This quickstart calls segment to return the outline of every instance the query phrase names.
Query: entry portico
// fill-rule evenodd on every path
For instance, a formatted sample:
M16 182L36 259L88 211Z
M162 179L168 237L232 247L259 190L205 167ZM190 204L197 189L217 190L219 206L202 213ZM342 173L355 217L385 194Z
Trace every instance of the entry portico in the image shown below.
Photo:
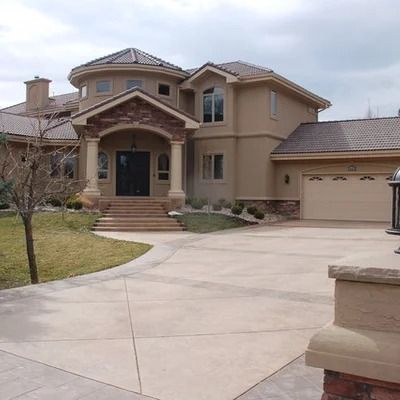
M184 147L187 135L199 128L199 121L138 88L133 88L97 104L72 116L72 124L82 135L81 158L86 161L86 167L82 177L87 182L84 192L88 197L97 198L103 195L114 196L168 196L173 206L182 204L185 194L183 183L183 169Z

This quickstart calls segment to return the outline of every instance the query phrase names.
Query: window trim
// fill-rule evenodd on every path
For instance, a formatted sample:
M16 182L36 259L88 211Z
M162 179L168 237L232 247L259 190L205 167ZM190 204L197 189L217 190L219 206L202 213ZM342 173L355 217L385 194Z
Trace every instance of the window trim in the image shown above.
M168 185L170 184L171 170L171 166L170 162L171 160L170 155L169 153L164 151L156 154L156 169L155 167L156 173L156 183L159 184L163 184ZM165 155L168 157L168 161L169 169L164 171L163 170L159 170L159 163L158 165L159 158L161 155ZM166 180L160 180L159 177L159 173L167 173L168 175L168 179Z
M79 88L79 100L83 100L88 98L88 86L87 82L85 82L81 84ZM83 87L86 87L86 95L84 96L82 96L81 91Z
M95 83L96 96L103 96L112 94L113 88L113 81L110 79L98 79L100 80L96 80ZM100 82L109 82L110 86L110 90L109 91L99 92L97 89L97 84Z
M98 152L97 163L97 167L98 171L97 178L99 182L99 183L103 183L110 182L111 180L111 160L110 155L108 152L101 148L99 148ZM98 161L100 153L104 153L107 157L108 165L107 174L107 178L101 178L99 177L99 173L100 169L99 168Z
M205 126L215 126L224 125L226 124L225 119L226 111L225 107L226 103L226 93L225 89L221 86L217 85L215 85L204 89L201 94L201 120L202 120L201 124ZM218 95L222 95L223 97L223 119L220 121L215 121L215 96ZM212 114L211 121L204 121L204 97L207 96L211 96L212 100L212 106L211 104L212 110L211 108ZM213 93L209 94L209 93L205 94L205 90L206 91L211 89L219 89L223 92L221 93Z
M203 183L225 183L226 179L226 155L224 151L213 151L209 152L206 152L201 154L200 159L200 181ZM203 177L204 156L211 156L212 158L211 165L212 177L208 179ZM222 156L222 171L223 177L220 179L215 179L214 176L215 160L215 156L219 156L218 155Z
M166 82L160 81L158 81L157 84L157 95L166 98L171 98L172 96L172 89L171 84ZM160 85L164 85L169 87L169 95L161 94L159 92Z
M273 119L278 119L279 111L279 98L278 93L276 90L272 89L270 91L270 117ZM273 97L274 99L275 97L275 103L276 107L274 107Z
M62 179L63 178L74 180L78 179L78 154L69 152L65 153L56 151L50 154L49 164L50 178ZM65 162L68 158L73 160L73 176L69 178L65 172L65 168L66 164ZM56 175L52 175L54 171L52 165L52 161L54 156L59 156L61 159L57 161L59 169Z
M130 78L125 80L125 90L129 90L133 88L132 86L132 88L128 88L128 82L131 81L140 81L141 83L141 85L137 87L141 89L145 88L144 87L144 79L136 79Z

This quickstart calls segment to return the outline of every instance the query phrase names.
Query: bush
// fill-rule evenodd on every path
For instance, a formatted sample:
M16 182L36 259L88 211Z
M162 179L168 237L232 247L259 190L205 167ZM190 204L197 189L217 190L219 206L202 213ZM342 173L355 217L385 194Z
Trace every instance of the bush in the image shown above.
M5 202L0 201L0 210L7 209L9 208L9 204Z
M79 210L83 208L83 204L81 200L75 196L72 196L66 200L66 206L68 209L72 209Z
M226 208L231 209L232 207L232 206L231 202L229 202L227 201L223 207Z
M62 204L61 200L55 197L50 197L46 200L46 204L50 205L54 207L61 207L62 205Z
M243 210L244 209L237 205L235 205L231 208L231 212L235 215L239 215L241 214Z
M191 202L191 204L192 208L197 209L199 210L203 208L204 204L201 199L197 198L193 198Z
M249 206L251 207L247 207L247 212L252 215L255 215L258 210L257 209L255 206Z
M192 204L192 200L194 200L190 197L186 197L185 202L186 205L191 205Z
M214 211L221 211L222 209L222 205L220 204L213 204L212 207Z
M260 220L264 219L265 215L263 212L259 211L257 211L254 215L255 218Z

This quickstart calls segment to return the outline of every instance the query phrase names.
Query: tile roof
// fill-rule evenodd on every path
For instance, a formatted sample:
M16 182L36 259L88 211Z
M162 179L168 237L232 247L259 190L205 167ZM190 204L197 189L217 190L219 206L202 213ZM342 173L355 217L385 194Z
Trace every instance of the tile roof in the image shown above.
M79 100L79 92L73 92L69 93L53 96L49 98L49 102L48 109L56 108L65 106ZM18 114L22 114L26 112L26 101L18 104L1 109L0 111L4 111L8 113Z
M311 123L303 123L283 142L276 147L272 153L275 155L311 153L351 152L366 151L391 150L400 150L400 117L389 117L385 118L364 119L354 120L334 121Z
M243 61L239 60L237 61L228 62L217 64L212 62L208 62L202 66L197 68L187 69L189 70L185 70L192 75L199 70L204 67L208 65L213 66L236 76L248 76L269 73L274 71L266 67L256 65Z
M0 111L0 132L1 132L15 136L28 137L34 137L38 136L40 127L45 132L44 136L46 139L57 140L77 140L78 136L73 127L69 119L48 120L18 115ZM39 121L41 125L39 128Z
M181 67L177 66L162 59L147 53L139 49L135 48L126 48L126 49L98 58L78 66L72 69L72 71L78 68L83 67L99 65L120 64L137 64L158 66L176 70L184 72Z

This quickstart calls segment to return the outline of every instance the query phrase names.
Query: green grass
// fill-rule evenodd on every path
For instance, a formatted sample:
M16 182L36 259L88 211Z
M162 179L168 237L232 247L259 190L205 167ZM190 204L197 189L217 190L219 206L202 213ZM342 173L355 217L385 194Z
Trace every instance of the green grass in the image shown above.
M43 212L33 215L33 234L40 281L44 282L93 272L117 266L142 255L152 247L146 244L121 241L97 236L88 231L100 214L78 213L64 213L64 219L62 213L47 213ZM0 214L0 289L26 285L30 283L29 272L26 253L24 230L21 220L14 214Z
M222 230L236 228L246 226L251 224L238 218L228 216L220 214L216 214L210 213L211 214L201 213L189 213L181 216L177 216L176 218L183 223L184 223L188 231L198 233L207 233Z

